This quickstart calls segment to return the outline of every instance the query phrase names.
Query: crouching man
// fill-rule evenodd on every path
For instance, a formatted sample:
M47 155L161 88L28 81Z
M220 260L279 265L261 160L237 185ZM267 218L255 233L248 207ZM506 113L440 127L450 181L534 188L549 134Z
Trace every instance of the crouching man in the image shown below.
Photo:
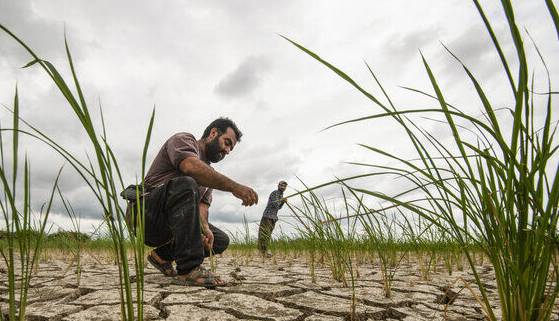
M215 255L221 253L228 247L229 239L226 233L209 223L208 218L209 207L212 201L212 190L216 189L229 192L241 200L243 206L250 206L258 203L258 195L252 188L238 183L213 169L209 164L219 162L234 149L235 145L240 142L242 134L233 121L227 118L219 118L208 125L200 139L196 139L192 134L184 132L178 133L170 137L161 148L153 162L144 180L146 194L143 198L145 203L145 244L156 248L149 253L147 258L150 263L164 274L174 278L174 283L198 286L213 287L225 284L217 275L200 266L212 251ZM176 270L172 267L173 260L176 264Z

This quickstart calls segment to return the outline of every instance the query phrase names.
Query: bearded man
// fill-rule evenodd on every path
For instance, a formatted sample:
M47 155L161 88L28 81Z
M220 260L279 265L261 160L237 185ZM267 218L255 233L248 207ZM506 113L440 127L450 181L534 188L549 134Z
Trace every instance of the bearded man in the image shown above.
M148 254L147 260L165 275L173 277L177 284L211 287L225 285L217 275L201 267L205 257L223 252L228 247L229 239L225 233L208 222L209 208L212 202L212 190L216 189L229 192L241 200L243 206L250 206L258 203L258 195L251 187L243 185L214 170L209 164L219 162L232 151L241 138L242 134L233 121L227 118L219 118L208 125L200 139L196 139L192 134L185 132L175 134L166 141L155 158L144 180L145 224L145 244L156 248ZM176 264L176 270L172 267L173 260Z

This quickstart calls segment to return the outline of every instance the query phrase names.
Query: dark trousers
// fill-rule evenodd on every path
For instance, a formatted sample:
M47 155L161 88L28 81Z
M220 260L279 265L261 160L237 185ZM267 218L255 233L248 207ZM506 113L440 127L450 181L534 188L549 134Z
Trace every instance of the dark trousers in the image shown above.
M176 261L177 274L186 274L203 262L204 258L211 254L203 248L199 214L199 195L198 186L195 180L188 176L183 176L171 180L165 184L154 189L144 197L145 205L145 245L156 247L155 252L163 259L167 261ZM226 233L210 224L210 228L214 235L213 254L221 254L229 246L229 238Z
M273 219L266 217L262 217L259 228L258 239L258 247L260 251L264 253L266 251L270 241L272 233L276 223L277 219Z

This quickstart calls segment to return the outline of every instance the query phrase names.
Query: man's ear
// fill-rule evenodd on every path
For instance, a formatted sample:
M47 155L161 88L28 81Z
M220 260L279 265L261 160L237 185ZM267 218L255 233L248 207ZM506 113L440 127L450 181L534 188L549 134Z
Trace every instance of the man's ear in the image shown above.
M219 132L217 128L215 127L211 129L208 138L210 141L214 139L216 136L217 138L217 136Z

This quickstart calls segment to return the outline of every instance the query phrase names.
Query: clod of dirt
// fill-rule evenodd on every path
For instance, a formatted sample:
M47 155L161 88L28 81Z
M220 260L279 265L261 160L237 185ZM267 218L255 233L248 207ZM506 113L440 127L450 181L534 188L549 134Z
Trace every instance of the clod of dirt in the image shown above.
M458 296L458 293L453 291L448 287L443 287L442 289L444 293L443 295L437 295L437 300L436 298L435 303L442 304L452 304Z
M240 267L236 267L235 270L235 272L241 272L241 268Z
M229 275L234 279L238 281L246 280L246 277L242 275L235 271L232 271Z

